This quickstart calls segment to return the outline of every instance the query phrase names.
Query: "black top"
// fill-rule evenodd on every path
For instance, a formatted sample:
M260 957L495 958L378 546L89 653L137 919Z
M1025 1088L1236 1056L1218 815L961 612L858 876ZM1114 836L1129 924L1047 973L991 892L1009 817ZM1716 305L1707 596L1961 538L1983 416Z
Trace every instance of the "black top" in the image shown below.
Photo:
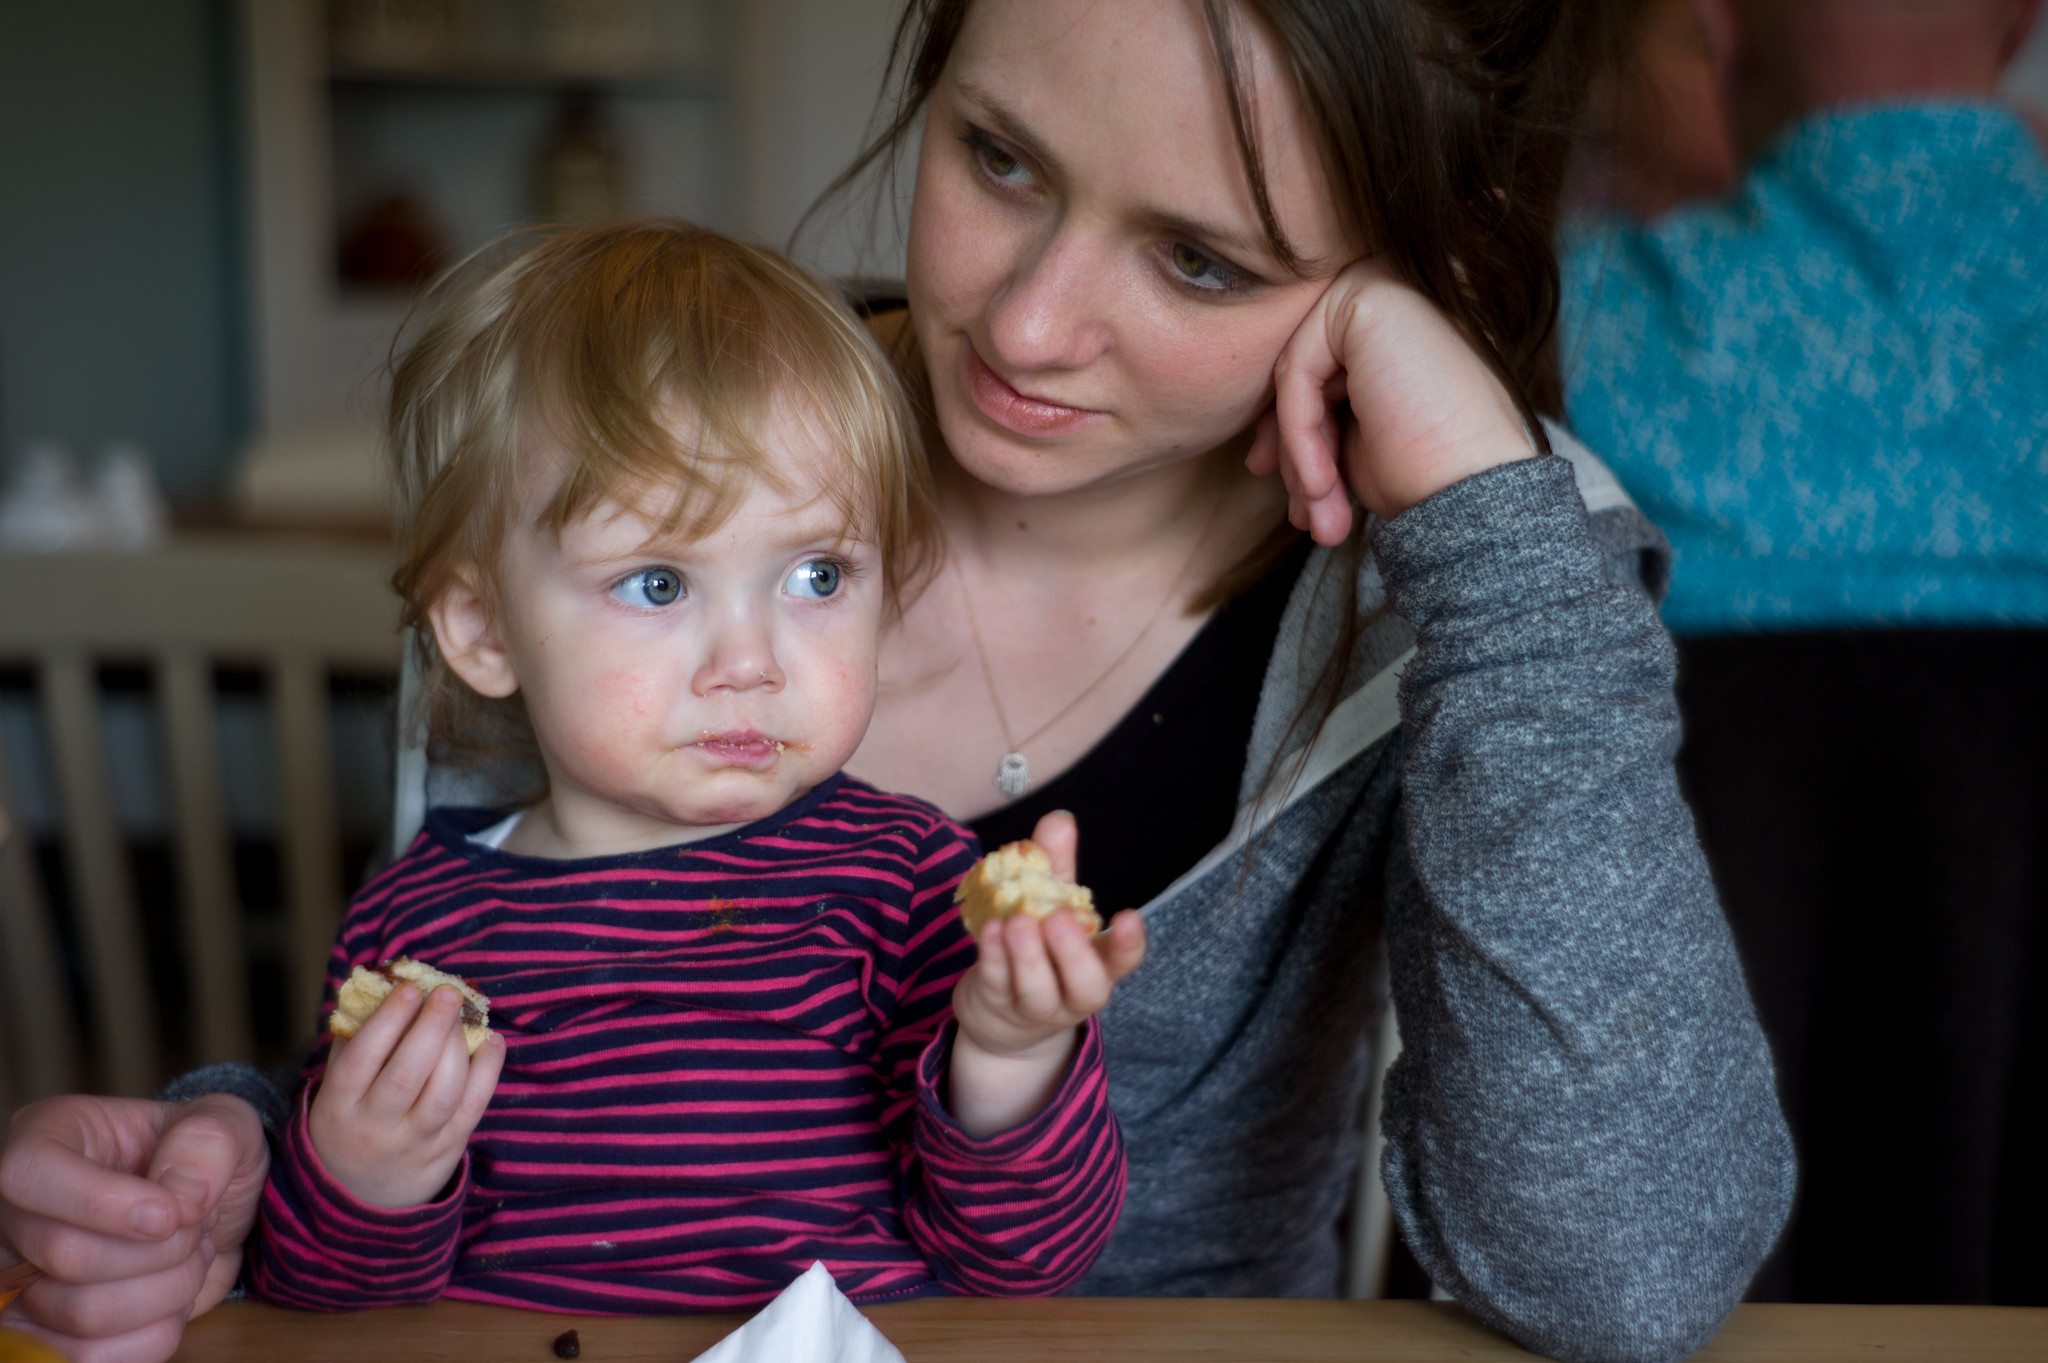
M1115 728L1068 770L1011 803L968 823L986 850L1030 835L1039 817L1063 808L1074 814L1080 826L1079 881L1091 887L1104 915L1148 902L1221 840L1232 825L1258 701L1283 612L1311 546L1305 536L1284 555L1266 577L1219 609Z

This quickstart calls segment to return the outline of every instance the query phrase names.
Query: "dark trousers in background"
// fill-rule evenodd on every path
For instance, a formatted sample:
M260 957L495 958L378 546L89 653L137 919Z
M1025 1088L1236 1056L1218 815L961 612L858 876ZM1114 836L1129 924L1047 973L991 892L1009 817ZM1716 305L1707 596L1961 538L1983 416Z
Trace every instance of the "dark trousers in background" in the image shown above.
M1679 697L1687 731L1679 769L1777 1061L1781 1093L1801 1158L1800 1192L1791 1225L1751 1291L1754 1300L2048 1304L2048 631L1900 631L1702 638L1680 641Z

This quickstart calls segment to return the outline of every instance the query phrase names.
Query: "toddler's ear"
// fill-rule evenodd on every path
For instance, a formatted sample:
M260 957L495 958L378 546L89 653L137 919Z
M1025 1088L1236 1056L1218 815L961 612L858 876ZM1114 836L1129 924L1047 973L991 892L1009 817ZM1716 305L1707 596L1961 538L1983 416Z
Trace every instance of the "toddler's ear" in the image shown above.
M431 605L428 614L440 654L457 676L479 694L493 698L504 698L517 692L519 683L489 607L469 573L459 572Z

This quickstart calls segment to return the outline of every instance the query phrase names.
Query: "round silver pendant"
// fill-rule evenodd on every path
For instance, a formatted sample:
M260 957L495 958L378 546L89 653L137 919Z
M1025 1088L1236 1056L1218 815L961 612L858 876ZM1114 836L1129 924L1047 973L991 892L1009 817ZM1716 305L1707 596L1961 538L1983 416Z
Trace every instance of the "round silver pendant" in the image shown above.
M1029 762L1021 752L1012 751L1004 755L1000 761L994 783L1007 798L1018 798L1027 792L1031 784Z

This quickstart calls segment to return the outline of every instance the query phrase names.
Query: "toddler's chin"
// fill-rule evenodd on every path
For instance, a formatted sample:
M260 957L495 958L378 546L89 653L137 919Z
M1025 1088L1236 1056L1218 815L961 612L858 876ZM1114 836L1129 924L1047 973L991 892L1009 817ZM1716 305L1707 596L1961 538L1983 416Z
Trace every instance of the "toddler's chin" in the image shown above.
M712 788L692 792L678 811L678 822L701 827L750 823L770 817L798 799L817 783L792 772L778 771L773 773L722 773L706 784Z

